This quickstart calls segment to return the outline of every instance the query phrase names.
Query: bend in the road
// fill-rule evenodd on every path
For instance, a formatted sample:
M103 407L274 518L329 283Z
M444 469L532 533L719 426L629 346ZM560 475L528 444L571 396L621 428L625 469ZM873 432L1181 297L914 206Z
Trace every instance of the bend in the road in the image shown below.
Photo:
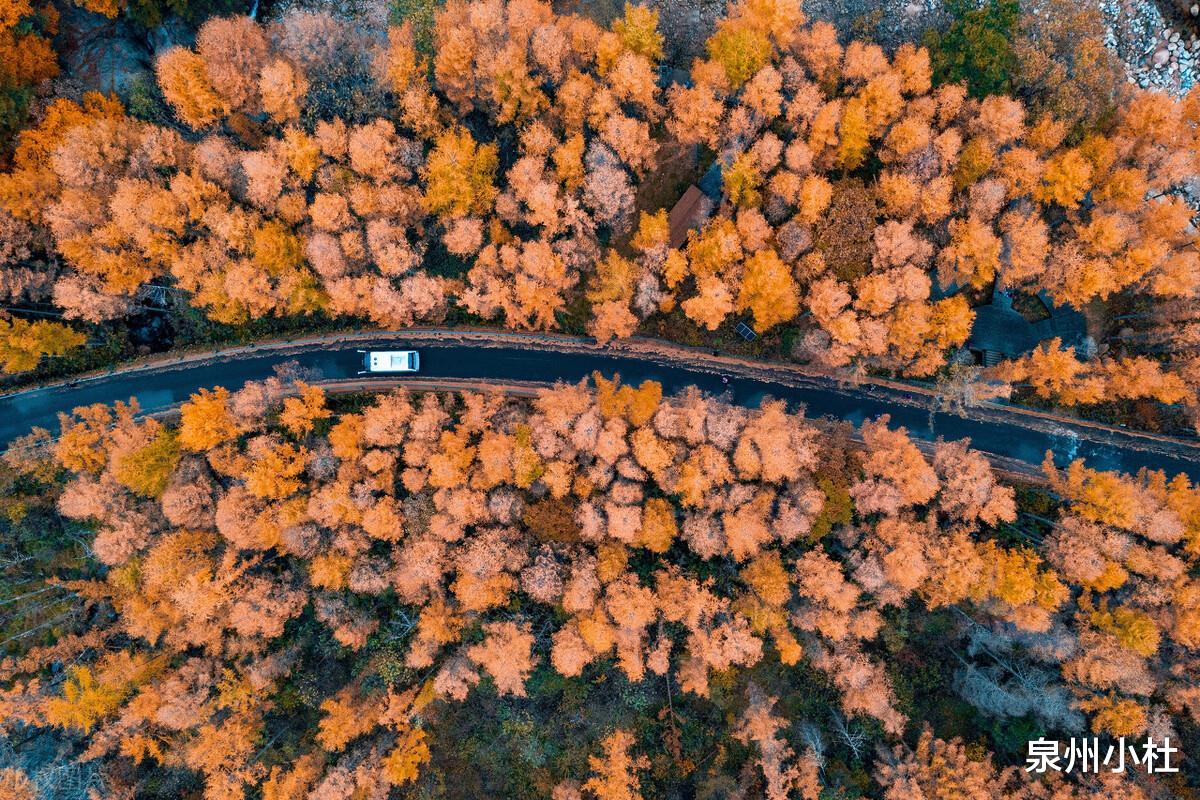
M1200 481L1200 447L1177 441L998 407L975 408L964 417L937 410L934 397L883 380L850 386L802 368L749 362L656 343L631 342L619 349L600 347L581 339L553 336L451 331L412 330L401 335L368 334L263 345L157 363L0 397L0 442L7 442L36 426L57 430L57 414L81 405L136 398L144 411L162 410L182 402L200 388L222 385L230 388L272 375L277 365L291 361L329 381L356 379L362 360L356 349L419 347L422 353L420 381L443 379L546 383L558 380L576 382L595 372L620 373L624 381L659 380L668 395L692 385L712 394L728 393L734 402L753 407L768 395L805 408L808 416L841 419L857 424L884 414L922 440L971 438L973 447L1004 460L1036 469L1048 449L1060 467L1079 457L1095 468L1134 472L1143 467L1185 474ZM722 373L733 378L728 386L721 382Z

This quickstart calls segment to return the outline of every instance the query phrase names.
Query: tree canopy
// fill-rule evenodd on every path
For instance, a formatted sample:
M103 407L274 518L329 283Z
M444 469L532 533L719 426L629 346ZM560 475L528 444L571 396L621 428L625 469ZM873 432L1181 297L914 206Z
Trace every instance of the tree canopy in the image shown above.
M896 611L957 620L958 635L992 642L963 656L955 692L987 714L1019 701L1051 731L1094 731L1134 737L1153 729L1157 717L1193 715L1193 562L1200 540L1199 491L1182 477L1101 473L1080 463L1047 473L1063 505L1041 545L1004 543L997 533L1017 521L1017 495L966 442L937 442L930 457L885 418L864 423L858 446L770 400L749 410L691 391L667 398L653 382L634 387L597 375L593 383L543 390L531 401L490 394L377 394L349 407L310 385L284 378L193 396L177 424L139 418L134 406L83 408L64 418L58 441L11 462L30 477L66 470L56 509L94 528L91 548L104 569L70 587L94 612L52 642L5 662L0 707L5 727L56 728L102 764L139 764L108 779L127 788L175 769L197 776L205 797L240 797L248 785L261 785L265 796L343 796L424 781L424 762L448 758L438 729L481 694L519 709L553 681L589 681L610 670L630 686L666 679L693 714L711 703L728 704L732 676L750 674L733 729L723 732L753 749L767 797L810 796L842 779L824 772L814 738L801 750L758 680L818 674L842 721L855 720L895 743L913 726L892 665L877 655ZM914 779L934 788L981 780L985 797L1043 797L1037 777L984 762L935 768L960 746L927 733L874 776L889 799ZM587 764L553 778L555 796L637 797L650 763L636 737L618 725L596 741ZM1034 648L1013 668L1045 675L1018 687L990 661L1019 642ZM43 681L52 662L71 663L63 681ZM1140 797L1133 771L1122 779Z

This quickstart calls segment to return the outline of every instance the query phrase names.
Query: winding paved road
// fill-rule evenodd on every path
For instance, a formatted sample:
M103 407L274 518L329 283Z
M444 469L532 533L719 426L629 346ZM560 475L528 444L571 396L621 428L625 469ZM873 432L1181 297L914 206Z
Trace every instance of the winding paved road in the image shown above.
M582 339L487 332L413 330L400 335L360 334L263 345L152 363L74 381L0 396L0 445L39 426L58 431L57 414L81 405L136 398L144 412L166 411L203 386L239 387L244 382L269 376L280 363L293 361L328 382L359 380L361 357L355 350L418 348L421 354L420 382L486 381L509 385L543 385L558 380L575 382L598 370L607 375L618 371L624 381L660 380L668 395L692 384L714 395L729 390L735 402L754 407L766 395L804 406L809 417L831 417L856 423L884 414L922 440L970 438L974 447L988 454L999 467L1030 475L1039 474L1044 453L1049 449L1060 466L1081 457L1092 467L1133 472L1143 467L1165 470L1170 476L1182 472L1200 482L1200 445L991 404L972 409L966 417L935 410L935 398L914 388L882 381L849 386L801 367L745 362L700 351L647 342L625 342L620 349L601 348ZM729 388L721 383L721 374L733 376Z

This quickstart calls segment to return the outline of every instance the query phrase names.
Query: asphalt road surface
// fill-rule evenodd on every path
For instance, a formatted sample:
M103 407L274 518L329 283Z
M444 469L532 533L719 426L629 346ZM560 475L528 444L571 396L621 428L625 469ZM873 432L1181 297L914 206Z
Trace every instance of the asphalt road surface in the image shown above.
M358 378L363 359L356 349L419 349L421 361L419 378L549 383L559 379L574 383L597 370L605 374L619 372L624 382L660 381L668 395L693 384L710 393L730 392L735 403L754 407L766 396L787 400L792 407L804 406L809 417L831 417L855 423L889 413L892 426L903 425L915 436L923 440L969 438L974 448L1034 470L1049 449L1060 467L1082 457L1093 468L1134 472L1143 467L1188 474L1193 481L1200 481L1200 445L1171 444L1119 430L1059 421L1030 421L1029 416L997 409L967 418L930 409L926 399L896 388L840 386L829 380L762 377L739 374L737 367L717 366L699 353L687 363L627 352L598 350L566 352L510 340L484 346L470 341L389 338L264 348L111 373L68 383L0 396L0 445L39 426L58 432L57 414L81 405L136 398L144 412L169 409L202 387L224 386L234 390L247 381L269 377L279 364L291 361L327 380ZM731 377L728 386L721 381L721 372Z

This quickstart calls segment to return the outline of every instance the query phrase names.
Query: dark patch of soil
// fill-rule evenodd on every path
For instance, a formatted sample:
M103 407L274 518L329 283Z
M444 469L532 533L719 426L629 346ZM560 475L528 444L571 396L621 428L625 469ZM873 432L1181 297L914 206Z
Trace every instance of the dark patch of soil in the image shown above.
M1155 0L1165 20L1173 27L1182 32L1200 35L1200 0ZM1197 14L1192 14L1192 8L1197 8Z
M128 327L128 339L130 344L141 352L163 352L171 349L175 341L175 331L167 315L162 313L146 312L126 319L126 323Z
M879 211L874 195L861 179L850 177L834 183L830 206L823 217L813 227L815 249L822 254L829 270L840 279L848 282L864 276L870 269L872 254L872 237Z

